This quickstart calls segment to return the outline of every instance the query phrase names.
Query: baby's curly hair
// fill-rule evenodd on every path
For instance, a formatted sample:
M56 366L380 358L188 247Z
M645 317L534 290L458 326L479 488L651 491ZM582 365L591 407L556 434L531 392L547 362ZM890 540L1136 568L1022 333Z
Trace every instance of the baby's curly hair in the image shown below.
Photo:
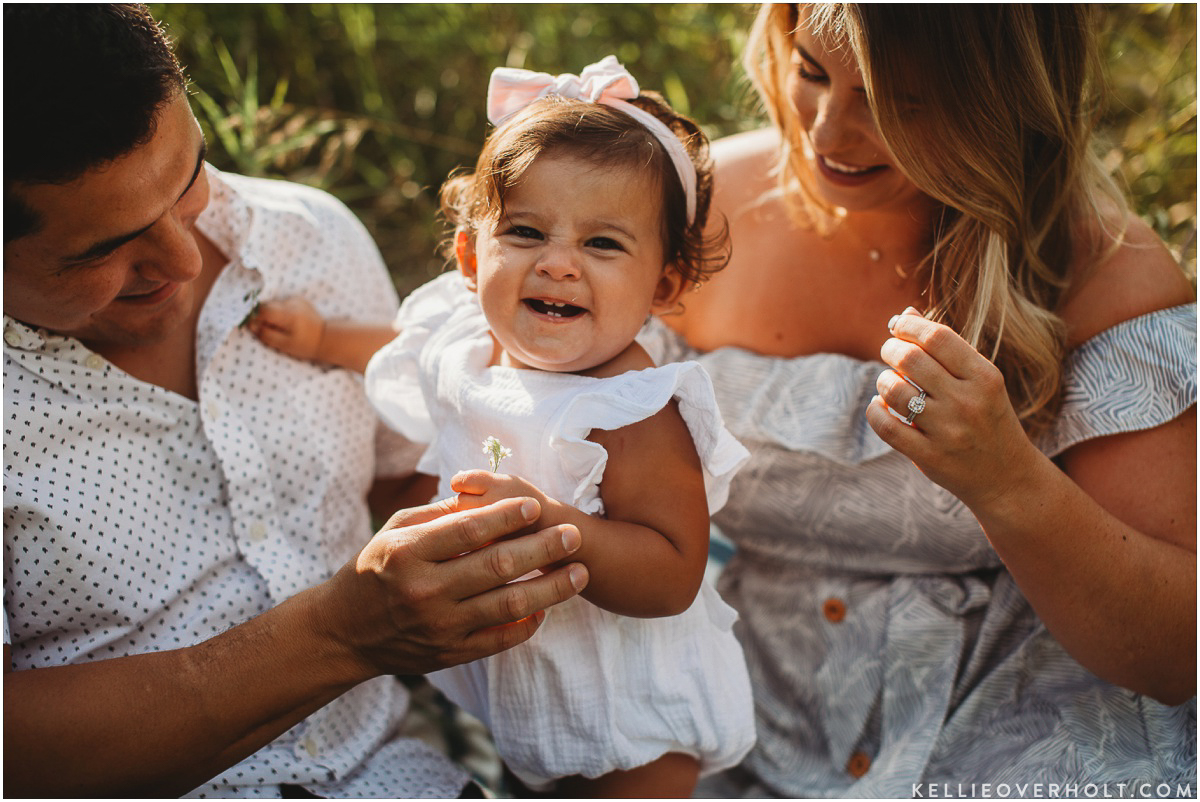
M452 234L462 228L474 233L482 221L498 219L504 212L506 195L538 157L550 151L569 154L599 166L651 170L662 189L664 255L668 264L673 264L687 282L698 285L725 266L730 256L728 229L724 224L714 235L705 234L711 204L713 180L708 138L694 121L674 111L657 92L643 91L629 102L659 119L678 137L696 169L696 203L694 220L688 224L684 189L668 153L654 135L631 116L606 105L552 95L537 100L495 129L486 140L474 170L459 171L446 181L440 192L441 212ZM452 244L448 242L447 259L453 256Z

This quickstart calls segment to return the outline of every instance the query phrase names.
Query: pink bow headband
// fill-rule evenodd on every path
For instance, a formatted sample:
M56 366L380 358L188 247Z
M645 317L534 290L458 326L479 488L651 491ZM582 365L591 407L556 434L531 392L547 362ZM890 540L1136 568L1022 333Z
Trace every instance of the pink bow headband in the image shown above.
M689 225L694 220L696 201L696 174L694 165L679 139L665 124L652 115L624 100L638 96L640 90L635 78L621 66L615 56L609 55L599 62L584 68L580 75L567 74L553 75L513 68L497 68L492 73L489 86L487 104L489 120L496 126L540 97L554 95L607 105L628 114L645 127L663 145L679 176L685 192Z

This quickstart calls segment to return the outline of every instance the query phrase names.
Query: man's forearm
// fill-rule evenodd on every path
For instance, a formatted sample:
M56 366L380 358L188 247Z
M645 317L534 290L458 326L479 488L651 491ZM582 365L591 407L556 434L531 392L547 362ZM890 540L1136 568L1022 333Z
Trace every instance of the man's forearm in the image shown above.
M424 673L497 653L531 637L543 618L541 611L577 594L588 582L587 568L575 562L515 583L534 570L562 562L581 547L579 531L560 525L515 538L506 537L537 520L541 509L533 499L513 497L479 509L458 511L455 498L396 513L356 557L326 582L302 592L269 611L199 645L185 649L5 674L5 790L14 796L167 796L188 791L248 756L310 714L359 683L379 675Z
M4 675L4 776L6 793L11 796L179 796L237 763L365 678L345 656L314 638L308 611L320 589L313 589L213 639L189 648L98 661L93 663L11 672Z

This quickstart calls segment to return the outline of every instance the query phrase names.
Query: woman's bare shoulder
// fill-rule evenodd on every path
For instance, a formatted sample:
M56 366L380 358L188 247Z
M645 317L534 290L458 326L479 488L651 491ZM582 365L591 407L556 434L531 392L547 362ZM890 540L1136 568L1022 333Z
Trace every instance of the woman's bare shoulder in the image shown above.
M778 160L780 140L778 131L772 127L733 135L714 141L711 148L715 172L715 190L718 204L727 209L741 204L770 190L775 184L774 168Z
M1125 221L1123 236L1113 246L1110 234L1098 224L1080 239L1084 254L1099 253L1099 257L1080 256L1073 270L1074 281L1062 310L1062 315L1068 326L1069 345L1076 345L1119 323L1151 312L1195 301L1195 291L1180 266L1151 227L1130 213Z
M713 141L711 147L711 151L718 168L729 167L752 167L756 165L767 169L777 157L780 143L780 132L773 127L768 127L727 136Z

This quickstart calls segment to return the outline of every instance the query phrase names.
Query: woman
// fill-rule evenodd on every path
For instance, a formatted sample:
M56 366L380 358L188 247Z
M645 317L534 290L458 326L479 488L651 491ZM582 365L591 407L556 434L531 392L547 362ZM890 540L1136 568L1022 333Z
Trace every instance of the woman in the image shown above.
M710 790L720 795L835 796L984 795L984 784L1087 783L1188 783L1195 793L1195 392L1195 309L1192 288L1154 234L1132 215L1090 151L1098 74L1089 9L1073 6L898 6L763 7L753 31L746 61L776 126L717 143L717 203L731 226L734 260L700 291L689 295L673 326L687 344L659 330L659 357L703 352L729 427L754 453L717 522L738 548L720 587L735 608L755 683L759 744L742 766Z

